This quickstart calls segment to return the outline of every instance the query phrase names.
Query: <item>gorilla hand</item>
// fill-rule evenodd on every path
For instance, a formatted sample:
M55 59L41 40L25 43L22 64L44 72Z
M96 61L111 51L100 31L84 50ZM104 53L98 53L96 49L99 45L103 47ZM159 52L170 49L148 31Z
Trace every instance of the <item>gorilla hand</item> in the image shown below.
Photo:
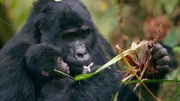
M163 77L167 74L167 73L171 71L171 69L169 65L169 64L171 60L166 49L167 48L164 48L161 44L157 43L154 47L152 51L152 58L153 66L154 66L156 70L158 70L162 78Z

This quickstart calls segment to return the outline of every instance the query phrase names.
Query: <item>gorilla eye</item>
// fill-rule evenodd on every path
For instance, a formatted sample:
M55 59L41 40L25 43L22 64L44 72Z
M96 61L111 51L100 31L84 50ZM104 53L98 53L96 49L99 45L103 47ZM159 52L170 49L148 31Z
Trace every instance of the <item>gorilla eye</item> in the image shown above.
M83 30L81 34L83 37L87 37L91 32L91 29L85 29L87 30Z
M65 33L67 34L63 35L63 38L73 38L74 37L72 33Z
M74 37L70 34L66 35L66 38L72 38Z
M92 29L87 29L82 32L82 33L86 34L90 34L91 30Z

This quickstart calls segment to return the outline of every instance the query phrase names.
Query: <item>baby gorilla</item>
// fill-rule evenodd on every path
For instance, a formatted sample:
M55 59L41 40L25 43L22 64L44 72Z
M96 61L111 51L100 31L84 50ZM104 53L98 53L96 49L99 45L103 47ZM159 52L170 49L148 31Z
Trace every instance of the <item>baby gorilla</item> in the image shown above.
M42 43L30 47L27 52L26 51L25 57L27 68L28 73L33 74L32 77L35 81L35 87L39 90L36 90L36 96L39 96L37 97L36 97L38 101L46 101L51 100L57 96L61 96L61 94L59 93L63 92L61 88L65 89L65 88L69 87L66 85L69 85L73 83L74 81L71 79L61 74L55 72L54 69L56 69L67 74L70 74L69 67L66 62L63 61L62 58L60 50L52 45L46 43ZM92 63L88 66L84 66L82 72L83 73L88 73L96 68L93 66L92 68L93 63ZM50 91L51 92L55 92L52 94L50 94L54 96L48 96Z
M44 101L45 100L44 94L45 96L47 92L40 91L46 88L49 88L46 86L54 85L52 86L58 87L62 87L63 85L72 81L73 83L73 80L69 79L62 79L66 77L62 75L55 72L54 73L54 69L56 69L60 71L68 74L69 72L69 66L62 60L59 49L51 45L45 43L41 43L30 47L26 53L25 56L26 63L27 67L26 70L27 70L29 74L33 74L32 77L32 78L35 82L35 86L37 89L35 93L36 93L36 100L40 101ZM54 92L55 89L49 89L48 92Z
M61 76L62 78L62 75L60 75L54 72L54 69L56 69L67 74L69 74L70 73L69 68L69 66L63 61L61 56L59 55L61 54L60 49L57 48L52 45L45 43L41 43L43 44L38 44L30 47L26 53L25 58L28 72L34 74L33 77L34 78L40 80L46 79L50 79L54 77ZM84 66L83 70L82 71L83 75L84 73L88 73L92 70L91 69L90 67L94 64L92 63L91 62L90 66Z
M27 68L28 73L35 74L31 76L37 80L39 80L50 79L57 76L61 76L54 72L54 69L56 69L68 74L69 72L69 67L62 59L60 55L60 49L57 48L51 45L44 43L40 44L38 44L33 46L29 48L25 55L25 57Z

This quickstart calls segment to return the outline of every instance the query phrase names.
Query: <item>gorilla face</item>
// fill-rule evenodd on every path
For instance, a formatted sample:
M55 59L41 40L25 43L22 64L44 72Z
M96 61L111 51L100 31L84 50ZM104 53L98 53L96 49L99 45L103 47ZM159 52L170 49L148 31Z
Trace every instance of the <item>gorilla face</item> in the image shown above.
M49 0L47 0L42 3L47 6L38 7L37 8L35 4L35 9L38 9L42 12L39 16L39 22L38 27L41 34L41 42L44 42L52 44L60 48L62 52L63 60L69 65L70 69L70 74L73 76L82 73L82 67L85 65L89 65L92 61L91 52L95 47L96 39L96 35L95 33L97 30L94 26L89 13L83 4L79 6L80 2L77 0L63 0L60 2L56 2Z

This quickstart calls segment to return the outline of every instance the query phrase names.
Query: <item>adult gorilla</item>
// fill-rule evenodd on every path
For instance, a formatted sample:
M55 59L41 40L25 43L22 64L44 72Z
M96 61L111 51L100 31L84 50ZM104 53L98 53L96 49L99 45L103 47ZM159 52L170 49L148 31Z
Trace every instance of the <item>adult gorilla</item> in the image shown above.
M96 65L104 65L107 61L106 54L109 54L112 58L114 55L109 45L106 41L98 32L92 21L89 13L84 5L78 0L63 0L60 2L56 2L53 0L39 0L33 4L34 6L25 24L19 33L12 39L1 49L0 54L0 100L3 101L33 101L39 99L39 93L41 92L46 95L40 97L44 100L51 100L55 101L59 100L64 101L110 101L113 95L118 91L119 87L119 81L115 73L111 70L107 69L91 78L90 79L78 82L64 82L62 84L46 83L46 86L40 85L41 81L38 81L34 78L32 78L34 74L28 72L24 56L32 53L26 53L29 48L35 46L39 47L44 46L44 43L50 44L54 47L58 47L63 53L61 55L63 59L69 66L71 77L82 73L83 67L84 65L88 65L92 62ZM168 69L169 69L168 64L170 60L166 50L161 45L157 45L154 51L153 57L155 65L160 72L160 76L162 77L166 74ZM136 95L129 89L125 89L129 97L124 98L121 94L119 101L130 101L132 96ZM41 52L42 50L38 48L39 58L43 62L46 58L42 56ZM159 84L157 84L149 89L154 90L157 92L156 88L157 88ZM49 93L49 89L54 89L52 90ZM35 50L37 48L30 48ZM50 48L47 44L47 48ZM53 79L58 79L58 77Z

